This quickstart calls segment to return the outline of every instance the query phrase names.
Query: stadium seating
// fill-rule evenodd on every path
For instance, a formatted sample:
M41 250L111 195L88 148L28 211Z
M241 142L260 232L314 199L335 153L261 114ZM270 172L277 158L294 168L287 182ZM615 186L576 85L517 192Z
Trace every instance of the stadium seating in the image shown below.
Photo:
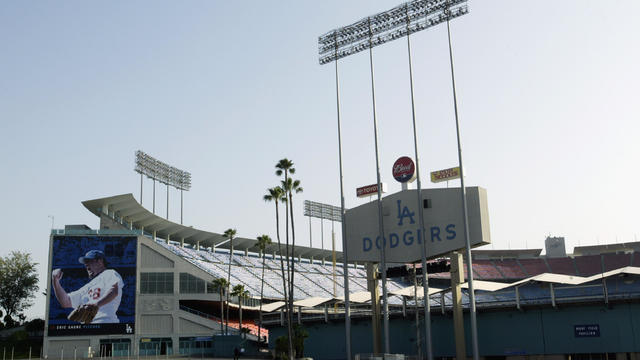
M493 262L495 266L499 273L503 275L504 279L521 279L527 277L525 272L515 259L505 259L503 260L494 260Z
M625 254L611 254L603 254L604 271L608 271L620 268L627 266L631 266L631 253Z
M558 274L569 275L576 275L576 268L574 264L573 258L567 257L562 257L560 258L548 258L546 259L552 273Z
M502 274L499 273L492 262L488 260L475 260L473 263L473 269L475 278L483 280L491 280L498 279L502 278Z
M601 255L587 255L585 256L581 256L575 257L575 261L579 276L590 276L595 274L602 273Z
M536 258L534 259L518 259L516 260L524 269L526 273L527 277L535 276L543 273L550 272L550 270L542 258Z

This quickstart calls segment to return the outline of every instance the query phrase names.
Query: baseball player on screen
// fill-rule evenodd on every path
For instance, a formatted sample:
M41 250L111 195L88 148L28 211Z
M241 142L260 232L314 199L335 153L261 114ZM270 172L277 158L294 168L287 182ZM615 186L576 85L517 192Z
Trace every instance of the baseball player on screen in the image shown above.
M84 256L79 258L79 262L85 265L90 281L78 290L68 293L63 289L60 282L64 273L59 269L52 270L52 280L56 298L62 307L74 309L67 319L85 324L94 323L119 323L116 313L120 305L124 283L120 275L114 269L108 269L104 253L99 250L90 250Z

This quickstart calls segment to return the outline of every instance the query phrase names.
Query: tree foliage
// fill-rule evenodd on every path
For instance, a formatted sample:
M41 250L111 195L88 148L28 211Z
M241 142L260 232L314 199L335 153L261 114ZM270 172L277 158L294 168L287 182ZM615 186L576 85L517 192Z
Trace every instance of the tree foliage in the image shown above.
M33 300L38 289L38 278L36 270L37 263L33 262L29 253L17 251L14 251L6 257L0 257L0 308L3 309L5 324L10 323L15 324L17 320L24 320L25 317L23 313L26 309L33 305Z

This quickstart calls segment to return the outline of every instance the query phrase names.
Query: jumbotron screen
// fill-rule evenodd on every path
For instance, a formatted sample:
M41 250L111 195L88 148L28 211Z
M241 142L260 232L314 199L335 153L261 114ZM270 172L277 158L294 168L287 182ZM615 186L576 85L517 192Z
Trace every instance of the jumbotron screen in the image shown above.
M65 236L53 236L51 260L51 286L48 292L49 298L48 335L54 336L113 334L133 334L135 327L135 302L137 238L133 236Z

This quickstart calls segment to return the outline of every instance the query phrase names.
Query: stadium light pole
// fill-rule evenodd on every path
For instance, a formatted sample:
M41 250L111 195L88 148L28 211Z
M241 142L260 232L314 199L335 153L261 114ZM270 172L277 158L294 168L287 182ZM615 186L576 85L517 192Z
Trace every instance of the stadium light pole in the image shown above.
M432 342L431 335L431 321L429 291L427 268L426 260L427 256L423 206L418 143L415 100L413 74L413 70L411 50L409 5L407 4L405 9L406 13L407 45L410 87L412 118L417 184L417 189L416 193L421 243L421 257L424 307L425 319L425 327L426 351L428 360L433 360ZM421 338L419 332L419 313L416 305L416 319L417 325L416 329L417 335L416 340L418 343L418 349L421 348L420 344ZM416 295L415 301L417 305L418 300ZM415 266L414 264L414 277L415 275Z
M342 146L341 127L340 99L339 84L338 62L336 59L335 64L336 100L337 112L338 147L340 195L341 199L341 207L340 211L342 231L343 267L344 296L345 302L345 344L347 360L351 360L351 330L350 307L349 278L347 239L345 216L345 206L344 187ZM337 44L334 51L337 57Z
M169 212L169 197L170 185L181 191L181 211L180 222L183 223L183 190L189 191L191 187L191 173L176 168L158 160L139 150L136 151L135 166L134 171L140 173L141 177L141 197L140 202L142 205L142 176L145 175L153 180L153 212L155 215L155 184L156 180L167 185L167 202L166 217L168 220Z
M378 224L380 243L380 261L381 267L380 271L382 275L383 305L383 321L384 343L384 353L390 353L389 332L388 297L386 282L387 282L386 269L386 244L384 236L384 230L382 206L382 198L381 186L378 186L377 196ZM372 106L374 133L374 140L376 167L376 174L377 184L381 184L378 138L378 129L376 103L374 74L373 55L372 51L373 45L373 34L371 18L368 18L369 40L369 56L371 80L372 102Z
M462 201L464 225L464 230L466 246L466 261L469 287L470 307L470 315L473 355L473 360L479 360L478 338L477 329L476 307L472 267L471 249L468 219L468 212L465 183L460 130L458 110L456 87L454 69L454 64L451 37L450 23L449 18L450 10L448 6L445 10L447 28L449 56L452 86L455 119L460 173L460 184ZM449 0L446 4L449 5Z
M336 279L336 261L335 242L334 223L335 221L342 222L341 207L337 207L329 204L327 204L306 200L304 202L304 216L308 216L311 225L311 217L320 218L322 222L325 219L330 220L332 225L332 259L333 291L333 297L337 296L336 290L337 292L335 277ZM311 226L310 228L310 235L311 233Z
M454 18L469 13L465 0L414 0L361 20L350 25L333 30L319 37L319 63L322 65L336 60L336 88L338 111L338 123L339 137L341 194L343 197L342 179L342 156L340 132L339 89L337 60L344 57L369 49L372 83L372 90L374 117L374 133L376 137L376 151L377 179L380 184L377 139L377 121L375 111L375 93L372 51L373 47L431 27ZM381 248L381 258L383 270L383 290L385 306L387 306L384 265L384 242L382 220L379 218L379 225L380 237L383 244ZM385 349L388 349L388 325L385 321ZM378 211L381 215L381 189L378 189ZM343 220L343 244L345 241L345 224ZM428 296L424 297L428 307ZM385 308L385 320L388 314ZM426 270L426 265L423 269L423 275ZM346 245L342 250L346 252ZM351 333L347 333L348 340ZM478 356L476 351L474 358ZM428 294L428 289L424 291Z

